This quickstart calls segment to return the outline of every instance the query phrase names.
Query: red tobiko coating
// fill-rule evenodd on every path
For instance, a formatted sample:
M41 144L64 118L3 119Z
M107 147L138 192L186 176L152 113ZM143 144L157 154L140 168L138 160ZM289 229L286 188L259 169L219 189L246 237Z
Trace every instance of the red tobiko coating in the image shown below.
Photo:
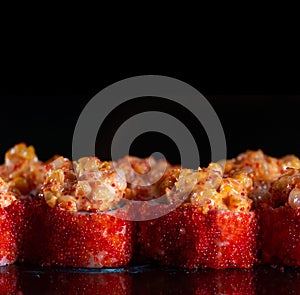
M132 238L134 234L134 228L132 222L120 219L103 213L77 212L71 212L57 207L51 208L42 201L35 201L28 212L31 219L29 229L25 239L23 258L26 261L43 265L51 265L77 267L93 267L97 268L106 267L118 267L126 265L131 260L133 247Z
M26 212L28 205L29 207L31 203L31 199L29 196L28 198L14 201L11 205L5 208L9 215L9 217L12 223L12 230L15 241L16 241L17 251L18 256L23 251L23 247L24 235L26 233L28 225L28 218L25 217Z
M8 212L4 209L0 207L0 266L6 265L14 263L17 259L17 249L16 240L13 231L13 223L10 217Z
M235 212L224 210L212 210L205 214L199 208L189 205L183 205L166 215L155 220L140 222L139 243L140 241L142 255L158 261L163 265L169 265L191 269L198 268L212 268L216 269L233 268L251 268L257 260L257 239L258 233L257 220L254 212Z
M300 266L300 209L294 209L282 206L275 209L268 207L262 209L259 213L261 223L262 235L262 260L265 262L277 265L281 265Z
M14 263L17 259L19 255L22 244L23 238L23 234L25 231L26 223L24 220L25 209L25 205L22 201L16 200L10 205L4 208L0 208L0 266Z

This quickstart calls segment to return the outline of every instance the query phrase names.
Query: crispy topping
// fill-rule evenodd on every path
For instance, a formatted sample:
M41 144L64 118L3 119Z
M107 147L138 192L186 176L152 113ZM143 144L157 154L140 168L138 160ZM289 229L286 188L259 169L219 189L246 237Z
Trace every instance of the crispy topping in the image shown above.
M167 171L161 179L157 186L157 192L158 196L162 196L163 195L174 186L178 179L181 171L183 173L186 171L184 170L180 171L182 170L179 168L172 168Z
M212 163L206 168L195 171L188 169L182 169L178 177L178 171L174 171L174 174L169 176L173 180L169 182L170 186L164 189L169 199L185 197L185 202L199 206L205 214L210 210L219 210L246 211L250 211L252 201L247 196L247 190L252 184L252 182L245 172L238 175L237 179L226 177L228 178L222 178L222 167L218 164ZM161 185L165 185L166 180L164 180ZM172 181L175 185L172 190Z
M126 182L123 171L113 170L108 162L102 162L95 157L88 157L79 159L76 163L62 157L58 157L52 162L47 165L47 177L42 189L42 192L48 205L52 207L58 206L69 211L92 211L90 210L104 211L112 209L118 203L125 193L126 186Z
M273 207L284 206L284 205L289 206L293 208L297 208L300 207L300 193L299 195L300 187L300 169L289 168L281 177L272 184L270 191L271 195L271 199L270 203Z
M5 163L0 166L0 187L0 207L6 207L20 195L34 194L42 188L41 193L50 207L58 206L71 211L104 211L113 209L123 197L138 200L147 200L166 195L170 202L175 198L180 198L191 204L200 206L204 212L214 209L240 211L249 211L253 199L255 205L260 202L266 202L274 206L286 205L295 208L300 207L300 160L296 156L290 155L280 158L275 158L264 154L261 150L255 151L247 151L234 159L224 162L224 175L220 164L212 163L206 168L196 171L172 166L164 160L157 161L151 157L144 159L128 156L115 162L103 162L95 157L80 158L76 163L59 156L55 157L45 165L38 160L33 147L20 143L11 148L5 155Z
M241 169L245 170L252 179L255 180L261 179L267 182L275 179L280 175L280 170L279 160L275 158L265 155L261 150L255 151L249 151L249 150L244 153L240 154L237 158L230 160L226 161L225 169L225 173L233 173L241 170Z
M0 166L0 176L6 181L13 192L19 196L37 192L43 182L45 177L45 173L44 166L38 159L35 153L33 146L28 147L23 143L21 143L16 145L8 151L5 155L5 163Z
M265 155L261 150L255 151L251 151L249 150L234 159L226 161L225 169L224 173L228 176L235 178L237 174L243 171L251 178L253 182L253 186L249 191L249 197L253 199L256 204L262 201L267 203L271 197L269 191L271 184L283 174L289 168L300 168L300 159L293 155L288 155L284 157L280 158L276 158Z
M16 200L16 198L14 194L9 190L9 186L0 176L0 208L4 208L8 206L14 201Z
M188 169L182 169L178 167L172 167L164 161L156 162L153 158L141 159L127 156L116 163L117 167L124 170L128 184L127 193L127 197L145 200L147 196L151 198L157 198L166 195L168 202L176 202L179 198L184 201L201 207L205 213L209 210L215 209L219 210L250 211L252 201L247 196L247 192L252 186L252 179L243 171L235 174L232 178L223 178L223 169L221 165L212 162L209 167L195 171Z
M164 160L160 160L156 161L153 157L149 157L144 159L139 158L130 156L127 156L112 164L116 167L124 171L127 183L126 198L131 199L145 200L155 198L157 195L158 185L164 174L168 172L171 168L170 164Z

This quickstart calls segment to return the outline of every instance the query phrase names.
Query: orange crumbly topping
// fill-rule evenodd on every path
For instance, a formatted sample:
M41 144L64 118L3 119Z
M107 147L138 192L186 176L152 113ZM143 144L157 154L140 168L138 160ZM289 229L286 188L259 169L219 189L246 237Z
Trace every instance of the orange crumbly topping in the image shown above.
M48 205L52 207L58 206L66 210L75 211L105 211L114 209L123 197L136 200L144 200L155 199L165 194L170 202L177 198L183 199L185 203L196 205L204 211L217 210L248 211L259 203L275 206L285 205L294 208L300 207L300 159L293 155L277 158L266 155L260 150L256 151L249 150L235 158L224 162L224 172L221 165L213 162L206 168L200 168L196 171L171 165L165 160L156 160L151 157L143 159L127 156L115 162L103 162L95 157L82 158L74 162L60 156L56 156L46 165L39 161L32 146L27 147L23 142L12 147L5 155L5 163L0 166L0 207L5 207L22 195L35 194L39 191L44 197Z
M8 184L11 190L19 196L37 192L44 180L45 174L44 167L43 163L39 161L37 157L33 146L27 146L23 143L21 143L16 145L6 152L5 157L5 163L0 166L0 175Z
M14 194L9 190L9 186L0 176L0 208L4 208L8 206L14 201L16 200L16 198Z
M271 204L273 207L284 206L288 206L294 209L300 208L300 169L296 169L290 168L277 180L273 182L270 190L271 194Z
M237 158L230 160L226 161L224 174L228 176L233 177L238 174L242 171L246 172L249 177L253 180L253 187L249 193L249 197L250 197L256 202L269 200L270 196L269 191L271 184L277 179L289 168L300 168L300 159L293 155L288 155L284 157L280 158L276 158L265 155L261 150L255 151L251 151L249 150L244 153L240 154Z
M156 160L152 157L150 157L143 159L131 156L127 156L112 164L115 166L115 167L124 171L127 183L126 198L131 199L136 199L145 200L154 198L157 194L158 184L160 180L166 172L170 170L171 168L170 164L164 160Z
M126 182L124 174L121 170L113 170L108 162L101 162L97 157L86 157L73 162L63 157L59 157L46 166L47 172L46 180L42 188L42 194L50 207L58 206L66 210L73 211L106 211L112 209L122 198L125 194L126 186Z
M191 203L192 205L196 205L203 210L203 213L207 213L210 210L220 210L243 211L245 212L250 210L252 201L247 196L247 191L252 185L252 179L245 173L239 173L237 178L231 177L223 178L223 170L220 164L215 163L211 163L207 168L199 169L196 171L188 169L177 170L173 170L173 176L171 172L168 177L171 181L167 182L165 178L161 183L168 198L171 199L184 196L186 203Z

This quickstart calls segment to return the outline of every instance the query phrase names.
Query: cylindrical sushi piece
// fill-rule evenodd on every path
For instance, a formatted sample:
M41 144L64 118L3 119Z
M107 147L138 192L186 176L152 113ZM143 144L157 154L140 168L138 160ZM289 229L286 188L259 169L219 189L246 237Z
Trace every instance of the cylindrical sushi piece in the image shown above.
M183 204L176 209L161 217L153 220L139 222L139 236L138 240L141 246L142 255L153 259L164 265L180 267L191 269L200 268L212 268L216 269L233 268L251 268L257 262L258 236L257 218L254 212L250 212L252 202L247 196L247 189L252 183L248 176L244 174L243 181L231 178L222 178L222 167L217 164L210 164L208 168L200 169L196 171L185 169L181 170L178 176L173 177L173 188L165 188L166 194L170 201L185 196L186 198ZM162 183L165 187L166 180Z
M20 143L11 148L5 155L5 159L4 164L0 166L0 175L1 179L0 184L0 192L1 222L0 230L3 232L6 227L6 231L1 236L3 242L5 237L11 236L9 240L11 245L13 244L14 254L14 258L7 261L4 263L13 263L23 251L23 244L24 236L29 219L25 217L25 212L28 204L30 204L31 196L35 195L44 181L45 177L45 169L43 163L39 161L32 146L27 147L24 143ZM2 249L4 247L2 243Z
M167 176L175 174L175 170L179 171L179 166L171 166L165 159L157 160L151 156L146 158L140 158L132 156L126 156L111 164L116 168L120 169L124 172L127 184L125 198L128 200L127 205L127 213L129 218L135 221L147 219L147 215L151 216L155 216L160 213L157 207L149 210L149 206L148 205L149 201L153 200L160 196L160 194L163 185L161 184L165 178L167 180L163 183L167 185L170 178ZM140 245L135 240L134 244L133 263L139 264L148 262L145 256L140 256ZM160 210L165 210L163 205ZM136 222L136 227L138 227L139 222Z
M8 184L0 177L0 266L14 263L18 259L23 243L23 236L28 223L25 219L25 211L26 207L24 202L19 200L15 194L11 192Z
M271 196L271 202L272 206L265 206L260 210L258 211L262 236L262 261L269 264L278 265L300 266L300 169L288 169L285 174L273 183L270 190Z
M93 268L112 267L118 267L126 265L132 259L133 239L135 228L133 222L109 214L115 208L125 195L126 181L122 171L112 170L108 162L102 162L95 157L81 158L76 162L60 157L47 165L47 176L41 192L41 200L36 199L30 209L35 211L29 226L29 234L25 237L24 256L24 261L46 265Z

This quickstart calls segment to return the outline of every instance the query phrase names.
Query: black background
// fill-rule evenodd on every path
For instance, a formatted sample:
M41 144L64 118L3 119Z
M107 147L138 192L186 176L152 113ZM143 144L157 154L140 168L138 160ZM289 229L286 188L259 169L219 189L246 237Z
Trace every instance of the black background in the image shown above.
M250 60L246 58L237 58L235 62L223 55L213 62L205 60L178 58L178 62L172 57L168 64L159 61L138 64L138 60L121 63L113 57L103 58L99 61L87 60L82 63L71 58L65 63L45 59L30 61L19 60L1 70L0 96L1 102L0 113L1 135L0 155L3 160L5 151L16 143L23 141L34 146L40 158L46 160L56 153L71 158L72 148L72 137L77 119L87 102L99 91L115 82L132 76L149 74L170 76L182 80L199 90L209 101L220 118L227 139L227 157L230 158L247 149L262 149L267 153L274 156L280 156L290 153L300 156L299 118L300 98L299 73L297 63L278 59L275 64L272 57L261 60ZM132 115L147 108L167 110L168 106L158 103L140 103L136 101L123 106L120 111L110 115L110 119L99 133L96 154L103 159L110 159L110 140L119 124ZM134 141L130 153L143 157L160 150L172 164L180 161L177 145L165 136L154 134L145 134ZM169 109L170 114L179 114L179 119L187 124L200 146L201 166L207 165L210 160L210 151L207 137L201 126L172 104Z

